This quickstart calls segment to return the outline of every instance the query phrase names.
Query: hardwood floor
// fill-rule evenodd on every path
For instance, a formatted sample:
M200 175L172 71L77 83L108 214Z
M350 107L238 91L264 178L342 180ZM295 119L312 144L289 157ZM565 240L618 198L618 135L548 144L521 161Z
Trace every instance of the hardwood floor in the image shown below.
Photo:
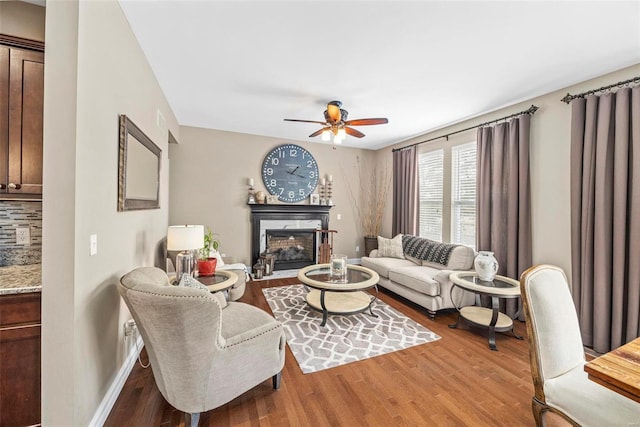
M306 375L302 373L288 347L281 388L274 392L270 379L223 406L201 415L200 426L482 426L535 426L530 406L533 389L530 373L527 341L514 339L511 335L497 334L498 351L488 350L486 331L472 330L466 326L461 329L449 329L448 325L455 322L456 313L439 314L434 321L429 320L425 311L401 298L380 290L379 298L441 336L440 340L389 354ZM153 379L151 368L144 369L137 363L104 426L177 426L183 422L182 414L170 406L160 394ZM298 283L297 279L280 279L260 282L249 282L242 301L270 311L260 288ZM516 321L516 332L521 335L526 335L524 324ZM559 425L555 420L549 417L550 424Z

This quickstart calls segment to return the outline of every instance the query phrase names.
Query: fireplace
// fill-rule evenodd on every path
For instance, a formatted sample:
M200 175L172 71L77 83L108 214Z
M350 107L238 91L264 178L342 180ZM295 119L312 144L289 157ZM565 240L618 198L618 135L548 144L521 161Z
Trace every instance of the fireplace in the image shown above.
M316 233L314 229L268 229L266 232L266 248L275 258L275 265L274 270L284 270L301 268L316 263L317 255Z
M317 263L317 243L315 229L328 229L329 223L329 211L333 206L307 205L275 205L253 204L251 210L252 235L251 248L252 265L256 263L259 257L268 249L277 256L274 270L295 269Z

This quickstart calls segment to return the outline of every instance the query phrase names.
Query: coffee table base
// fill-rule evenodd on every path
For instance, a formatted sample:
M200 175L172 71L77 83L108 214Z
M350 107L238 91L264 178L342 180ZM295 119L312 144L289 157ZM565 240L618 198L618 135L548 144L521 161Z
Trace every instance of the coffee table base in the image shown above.
M368 309L371 317L379 317L372 312L371 306L376 298L370 294L362 291L348 292L334 292L322 290L311 289L306 296L307 304L312 308L320 311L324 314L321 326L325 326L327 320L328 314L355 314L363 312Z

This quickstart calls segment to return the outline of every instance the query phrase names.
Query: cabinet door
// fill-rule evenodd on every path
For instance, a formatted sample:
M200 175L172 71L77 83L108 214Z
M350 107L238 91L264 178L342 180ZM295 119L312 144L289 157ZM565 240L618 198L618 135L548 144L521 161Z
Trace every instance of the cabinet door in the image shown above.
M42 194L43 130L44 57L43 52L37 52L14 48L10 50L9 115L9 148L8 193Z
M0 426L29 426L40 423L40 401L41 397L40 382L40 345L41 339L40 324L11 327L0 327Z
M0 426L28 426L40 423L40 410L41 388L40 384L41 362L41 328L40 324L41 298L40 293L26 293L22 294L0 296Z
M9 117L9 66L10 50L8 47L0 45L0 193L5 193L7 188L8 180L8 139L9 127L8 123Z

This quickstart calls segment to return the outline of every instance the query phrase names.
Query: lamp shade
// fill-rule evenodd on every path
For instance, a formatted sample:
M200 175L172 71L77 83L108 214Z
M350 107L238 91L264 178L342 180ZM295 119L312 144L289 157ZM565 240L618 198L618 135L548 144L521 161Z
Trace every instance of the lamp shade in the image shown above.
M167 243L167 250L174 251L179 251L200 249L204 247L204 225L181 225L179 226L168 226Z

